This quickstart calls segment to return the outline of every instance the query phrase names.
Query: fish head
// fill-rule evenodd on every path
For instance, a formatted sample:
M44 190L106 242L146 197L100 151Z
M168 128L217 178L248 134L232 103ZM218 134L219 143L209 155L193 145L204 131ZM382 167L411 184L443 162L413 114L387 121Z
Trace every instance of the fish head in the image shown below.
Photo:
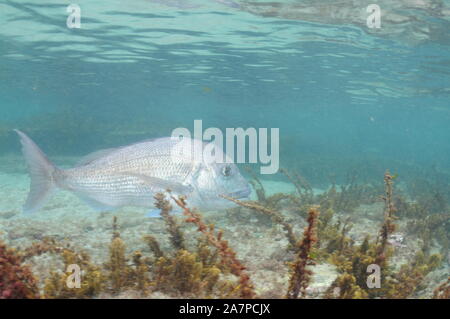
M212 209L210 210L230 208L237 205L220 196L224 195L238 199L245 199L251 194L251 188L248 182L241 174L238 167L233 163L212 163L206 164L202 164L194 181L201 202L198 207L201 209Z
M189 194L186 194L189 201L198 208L202 210L212 210L229 208L237 205L221 196L224 195L238 199L243 199L248 197L251 192L251 188L248 182L241 174L238 167L234 164L232 159L216 144L207 143L197 139L184 138L175 144L172 150L172 158L177 162L189 163L191 172L184 183L191 187Z

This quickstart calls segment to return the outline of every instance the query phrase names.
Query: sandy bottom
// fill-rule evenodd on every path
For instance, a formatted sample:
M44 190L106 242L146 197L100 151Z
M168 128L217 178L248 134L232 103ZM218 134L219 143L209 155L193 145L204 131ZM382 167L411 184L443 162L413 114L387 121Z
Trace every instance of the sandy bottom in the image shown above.
M14 247L27 247L32 242L47 236L70 242L73 247L87 251L95 263L104 263L108 257L108 246L111 240L113 216L117 216L122 238L126 244L128 253L138 250L152 254L141 239L149 233L159 239L162 250L171 251L171 247L165 226L160 218L149 218L145 216L148 211L144 209L126 208L114 212L100 213L94 211L71 193L61 191L54 194L42 210L32 215L26 215L20 211L29 191L29 179L21 159L7 158L0 162L0 239ZM292 255L286 252L287 241L280 226L270 224L265 216L246 210L228 210L215 212L203 212L206 222L213 223L220 229L224 229L224 236L236 251L238 256L247 267L257 292L261 297L274 298L282 297L287 288L288 276L288 268L286 262L292 259ZM356 241L362 240L366 234L376 235L380 225L383 208L381 203L368 206L362 206L353 213L351 220L354 225L350 234ZM309 289L312 294L324 291L338 275L333 265L325 263L312 267L314 274L312 283ZM29 260L35 274L41 278L45 278L51 270L64 270L60 258L45 254ZM394 260L395 265L403 263L420 247L416 239L406 237L402 247L398 248ZM289 193L295 191L290 183L263 181L268 194L279 192ZM432 273L427 277L431 287L444 279L450 270L447 262L442 268ZM293 224L297 235L301 234L305 225L303 218L292 213L282 212L289 222ZM195 238L196 230L191 226L185 226L186 238ZM425 296L432 294L430 288L424 291ZM399 233L405 232L400 222ZM75 159L65 159L68 164ZM161 297L156 294L150 298ZM192 246L197 241L192 240Z

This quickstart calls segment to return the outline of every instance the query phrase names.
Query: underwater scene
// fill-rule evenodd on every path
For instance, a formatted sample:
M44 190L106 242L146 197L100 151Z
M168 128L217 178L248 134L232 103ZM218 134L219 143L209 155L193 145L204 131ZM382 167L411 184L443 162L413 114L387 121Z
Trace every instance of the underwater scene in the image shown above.
M105 299L116 298L171 299L260 299L450 299L450 0L134 0L130 1L108 0L2 0L0 10L0 299Z

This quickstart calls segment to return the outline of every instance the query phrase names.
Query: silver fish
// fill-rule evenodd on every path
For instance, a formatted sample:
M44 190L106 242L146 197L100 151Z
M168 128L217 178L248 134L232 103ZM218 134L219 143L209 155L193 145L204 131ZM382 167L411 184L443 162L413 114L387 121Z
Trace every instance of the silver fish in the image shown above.
M170 189L173 195L187 195L189 205L204 210L210 210L226 208L233 205L229 202L219 196L226 195L236 198L244 198L249 196L251 190L247 181L240 173L236 165L231 163L220 163L193 156L193 150L201 144L205 145L201 141L187 138L179 139L168 137L153 139L122 147L98 151L87 156L74 168L64 170L56 167L30 138L21 131L15 130L20 137L23 153L29 169L30 179L30 191L24 209L26 213L34 212L41 208L53 191L57 188L73 192L97 210L110 210L124 206L153 207L155 194ZM223 154L225 159L229 159Z

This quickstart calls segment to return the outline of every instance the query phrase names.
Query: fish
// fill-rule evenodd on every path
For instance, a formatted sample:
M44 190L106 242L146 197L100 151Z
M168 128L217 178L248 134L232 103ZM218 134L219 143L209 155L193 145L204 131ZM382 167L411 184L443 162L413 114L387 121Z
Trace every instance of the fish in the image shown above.
M241 174L238 168L220 148L214 149L226 159L220 162L206 156L195 157L194 151L200 146L205 146L205 142L196 139L186 138L163 137L143 141L125 146L97 151L86 156L72 168L62 169L54 165L32 139L19 130L14 130L19 136L24 157L28 167L30 179L30 190L23 209L25 213L38 212L55 190L60 189L72 192L96 210L108 211L127 206L154 208L154 197L157 193L170 191L171 196L186 196L188 205L204 211L217 210L233 207L233 203L220 196L225 195L239 199L247 198L251 192L250 184Z

